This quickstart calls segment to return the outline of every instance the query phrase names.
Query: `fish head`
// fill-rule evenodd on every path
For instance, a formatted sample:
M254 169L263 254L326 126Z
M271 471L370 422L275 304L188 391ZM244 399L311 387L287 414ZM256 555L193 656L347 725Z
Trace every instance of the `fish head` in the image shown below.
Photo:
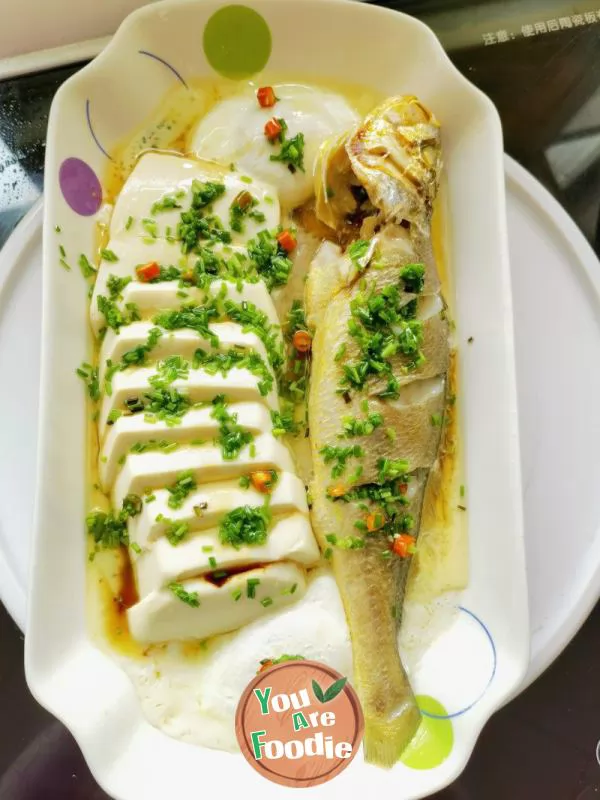
M387 100L373 111L353 133L346 138L345 147L351 170L367 192L371 202L381 213L385 220L405 221L422 228L431 214L433 201L437 192L441 167L441 147L440 126L433 114L414 96L399 96Z

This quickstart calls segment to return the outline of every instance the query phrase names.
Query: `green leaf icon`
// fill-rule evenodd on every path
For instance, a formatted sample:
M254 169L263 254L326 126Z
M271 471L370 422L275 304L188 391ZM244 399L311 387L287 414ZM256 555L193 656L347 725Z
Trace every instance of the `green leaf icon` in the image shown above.
M325 692L324 692L317 682L313 679L312 684L313 691L318 701L324 704L334 699L343 689L347 681L347 677L343 677L335 681Z
M313 679L312 682L312 688L316 698L319 702L324 703L325 701L325 697L323 692L317 681Z
M343 689L347 681L347 677L342 677L334 682L326 691L324 695L324 699L322 702L326 703L334 699Z

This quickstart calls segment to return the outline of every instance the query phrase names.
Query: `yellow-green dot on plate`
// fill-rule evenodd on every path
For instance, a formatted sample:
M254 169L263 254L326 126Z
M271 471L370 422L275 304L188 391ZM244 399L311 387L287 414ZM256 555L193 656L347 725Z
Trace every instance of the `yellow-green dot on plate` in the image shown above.
M451 719L439 719L423 716L421 723L414 737L401 756L402 763L411 768L422 770L431 769L441 764L451 753L453 746L453 729ZM447 711L440 702L427 695L420 695L415 698L420 709L431 714L446 715Z
M209 19L204 30L203 45L206 58L215 71L224 76L233 79L247 78L262 70L268 62L271 51L271 33L266 21L258 12L244 5L227 5L215 12Z

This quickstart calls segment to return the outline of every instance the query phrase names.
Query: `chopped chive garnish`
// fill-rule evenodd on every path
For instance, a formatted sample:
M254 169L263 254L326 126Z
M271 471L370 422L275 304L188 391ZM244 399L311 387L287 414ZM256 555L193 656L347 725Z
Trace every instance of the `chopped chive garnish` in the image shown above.
M277 118L281 131L275 140L273 140L273 144L279 143L281 148L278 154L269 156L271 161L279 161L286 165L292 174L299 170L304 171L304 133L299 133L291 138L287 138L287 122L283 119Z
M364 449L359 445L355 444L347 447L327 445L318 451L323 458L325 465L334 462L331 472L332 478L338 478L345 472L348 458L362 458L364 455Z
M253 435L237 423L237 414L231 414L229 413L223 396L218 396L213 399L214 407L210 415L220 423L218 436L216 442L221 448L223 459L230 461L237 458L242 449L253 441Z
M85 255L83 253L79 255L78 264L84 278L86 279L95 275L96 274L96 270Z
M181 583L171 582L168 587L173 594L181 601L194 608L198 608L200 605L199 597L197 592L187 592Z
M257 508L246 506L239 507L226 514L221 521L219 531L220 540L222 544L231 546L238 550L243 546L254 546L263 544L266 540L271 516L272 515L267 505Z
M170 495L168 502L169 507L175 509L181 508L188 495L198 487L192 470L186 470L178 475L175 484L166 488Z
M129 544L127 529L127 524L130 517L138 516L142 507L142 499L138 496L130 493L123 501L121 511L113 510L106 512L97 509L90 512L86 518L86 525L88 532L93 538L96 548L100 547L110 549Z
M181 208L181 204L178 202L186 193L182 190L181 190L173 195L165 195L153 204L151 208L151 213L155 214Z
M100 391L98 374L98 370L96 367L92 367L88 362L83 362L80 367L76 369L76 373L86 384L90 398L94 401L97 401L100 397Z
M165 532L165 535L170 544L175 547L186 538L189 532L189 524L186 522L170 521L163 517L162 521L169 524L168 525Z
M142 225L144 229L149 235L151 239L156 239L158 235L158 227L156 221L145 217L142 221Z
M112 250L106 249L102 249L100 253L102 260L113 263L119 261L118 256Z
M342 343L336 352L334 358L335 361L338 362L342 359L345 353L347 348L346 343Z

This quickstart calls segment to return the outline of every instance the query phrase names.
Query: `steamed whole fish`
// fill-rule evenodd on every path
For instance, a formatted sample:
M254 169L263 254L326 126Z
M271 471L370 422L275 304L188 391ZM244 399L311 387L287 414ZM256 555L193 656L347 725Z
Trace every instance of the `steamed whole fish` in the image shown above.
M418 728L421 716L399 655L397 640L407 576L417 540L424 495L440 444L450 354L448 325L430 240L432 205L437 191L441 160L439 124L415 97L396 97L377 108L350 134L324 146L316 172L316 216L336 232L345 249L325 241L312 263L306 290L307 316L315 329L309 417L314 476L311 488L313 526L338 583L352 638L355 683L365 712L365 759L386 767L396 762Z

